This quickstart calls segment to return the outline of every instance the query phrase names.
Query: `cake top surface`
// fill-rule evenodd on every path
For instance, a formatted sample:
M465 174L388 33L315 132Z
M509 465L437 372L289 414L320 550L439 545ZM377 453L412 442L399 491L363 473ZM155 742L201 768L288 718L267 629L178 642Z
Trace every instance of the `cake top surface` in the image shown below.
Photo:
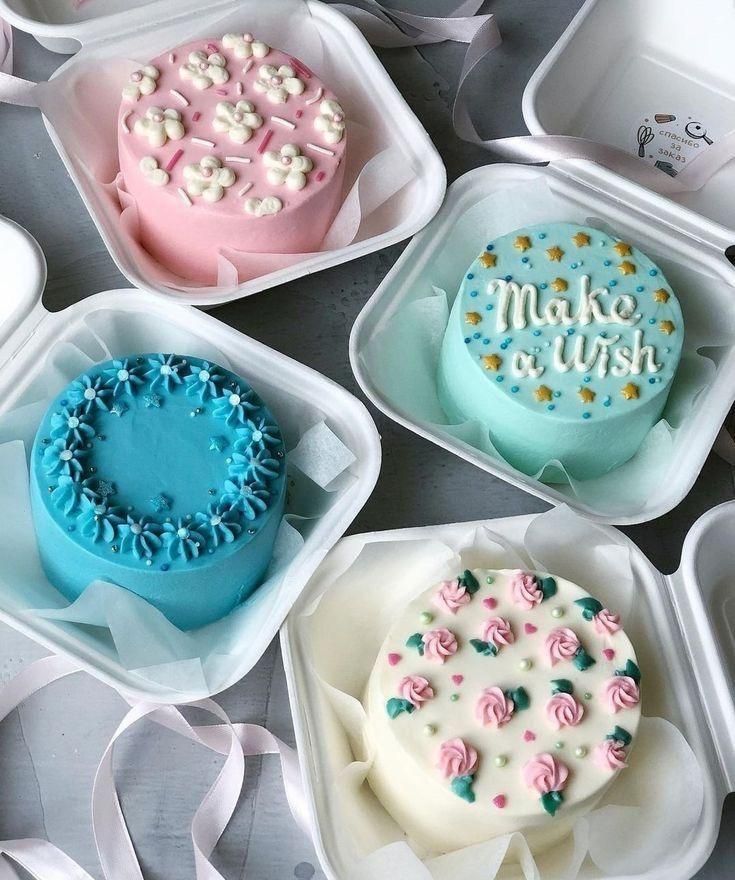
M122 357L92 366L65 388L51 404L37 432L31 464L44 506L71 541L127 567L164 570L201 565L214 554L225 555L255 537L284 492L285 452L280 428L263 402L244 380L220 366L196 357L171 354L144 354Z
M405 759L421 765L438 798L458 796L474 810L504 809L506 816L556 815L568 803L578 803L602 790L623 766L640 721L640 675L632 645L622 629L619 617L570 581L534 572L474 569L435 586L410 603L396 621L382 647L368 686L369 713L381 713L371 726L377 733L376 748L399 749Z
M658 266L633 245L595 229L567 223L548 223L515 230L490 242L467 271L460 287L452 331L461 335L477 367L478 381L487 381L518 404L554 418L571 421L609 419L643 406L671 382L678 365L685 331L679 302Z
M221 39L200 39L163 54L132 73L123 88L119 119L119 150L131 153L147 183L199 210L215 210L220 214L246 214L262 218L301 204L334 176L344 153L347 141L345 114L336 97L303 62L247 34L227 34Z

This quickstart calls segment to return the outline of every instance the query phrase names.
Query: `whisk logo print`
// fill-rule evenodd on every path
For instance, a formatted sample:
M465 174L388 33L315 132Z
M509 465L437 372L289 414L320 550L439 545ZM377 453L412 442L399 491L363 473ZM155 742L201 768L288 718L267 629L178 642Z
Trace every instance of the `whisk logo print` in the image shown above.
M638 157L648 162L673 178L683 170L686 164L715 142L720 133L712 122L705 117L675 112L670 107L660 108L662 112L652 113L639 120L632 133L633 137L632 147Z

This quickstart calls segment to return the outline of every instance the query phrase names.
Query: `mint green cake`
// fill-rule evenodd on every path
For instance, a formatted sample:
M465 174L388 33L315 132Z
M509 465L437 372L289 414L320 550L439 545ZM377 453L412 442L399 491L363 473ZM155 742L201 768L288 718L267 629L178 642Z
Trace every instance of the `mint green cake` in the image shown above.
M615 469L633 456L663 411L681 354L685 327L679 302L659 267L633 245L592 228L565 223L549 223L515 230L489 243L465 274L450 316L441 351L438 378L440 400L450 421L476 420L486 427L496 449L512 466L529 475L536 475L549 461L559 461L575 479L590 479ZM558 467L545 469L543 479L551 482L563 479Z

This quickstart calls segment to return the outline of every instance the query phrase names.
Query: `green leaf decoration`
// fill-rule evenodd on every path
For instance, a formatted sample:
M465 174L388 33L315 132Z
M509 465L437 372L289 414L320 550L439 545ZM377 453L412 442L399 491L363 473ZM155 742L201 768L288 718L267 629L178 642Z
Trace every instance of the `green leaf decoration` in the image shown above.
M458 578L459 582L472 597L480 588L480 583L470 570L465 570L462 575Z
M588 654L583 647L580 647L576 652L573 658L573 662L576 668L581 671L585 671L595 664L595 659Z
M387 713L391 719L394 719L404 712L411 715L415 710L415 706L408 700L397 698L392 698L387 701L386 708Z
M635 662L629 659L628 659L624 668L615 671L615 676L627 676L634 680L636 684L640 684L641 678L641 673L639 668Z
M498 648L494 644L478 639L471 639L469 643L473 647L475 651L485 656L496 656L498 652Z
M469 803L474 803L476 798L475 794L472 789L474 777L470 775L456 777L452 780L450 785L451 789L456 795Z
M551 680L552 690L552 695L555 695L559 693L572 694L573 692L573 684L570 680L564 679Z
M407 647L416 649L421 657L424 653L423 637L421 633L418 632L410 636L406 643Z
M596 599L592 597L588 597L576 600L573 603L582 609L582 615L585 620L590 621L603 610L603 605Z
M518 687L518 688L505 691L505 696L509 699L513 701L516 710L526 710L530 705L530 698L527 691L522 687Z
M542 578L538 578L538 584L543 596L542 602L556 595L558 589L556 581L553 577L546 577Z
M605 739L618 741L622 743L625 747L629 746L632 740L632 735L625 729L616 725L613 731L605 737L607 738Z
M551 791L541 796L541 802L544 809L548 813L553 817L563 802L563 794L559 791Z

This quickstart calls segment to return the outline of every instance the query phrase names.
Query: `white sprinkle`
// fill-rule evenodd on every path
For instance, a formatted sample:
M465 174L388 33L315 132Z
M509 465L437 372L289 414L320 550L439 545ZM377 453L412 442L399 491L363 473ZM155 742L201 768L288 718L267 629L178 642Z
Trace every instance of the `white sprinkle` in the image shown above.
M190 207L193 204L191 199L188 194L183 188L179 187L177 191L179 195L186 205Z
M173 52L171 52L168 57L169 63L172 63L172 65L175 61L176 56L175 55Z
M308 105L314 104L320 100L323 94L323 88L319 87L315 94L310 98L305 101L305 104Z
M178 100L185 106L189 106L190 102L188 100L183 94L176 90L171 89L169 93Z
M248 164L252 161L250 158L238 156L225 156L225 161L232 163L241 163Z
M249 70L250 70L254 63L252 59L250 59L245 65L242 70L244 74L247 74Z
M243 85L239 80L236 84L236 91L238 95L242 95L243 93Z
M281 117L277 116L271 116L270 118L272 122L281 124L293 130L297 126L292 122Z
M336 154L334 152L325 148L311 143L307 143L306 147L318 152L332 157Z
M133 111L131 110L124 114L124 115L121 119L121 127L125 133L130 133L130 129L127 121Z
M190 143L210 148L214 148L216 146L215 142L200 138L196 137L192 137Z
M238 196L242 197L244 195L251 190L254 185L252 182L249 182L239 191Z

